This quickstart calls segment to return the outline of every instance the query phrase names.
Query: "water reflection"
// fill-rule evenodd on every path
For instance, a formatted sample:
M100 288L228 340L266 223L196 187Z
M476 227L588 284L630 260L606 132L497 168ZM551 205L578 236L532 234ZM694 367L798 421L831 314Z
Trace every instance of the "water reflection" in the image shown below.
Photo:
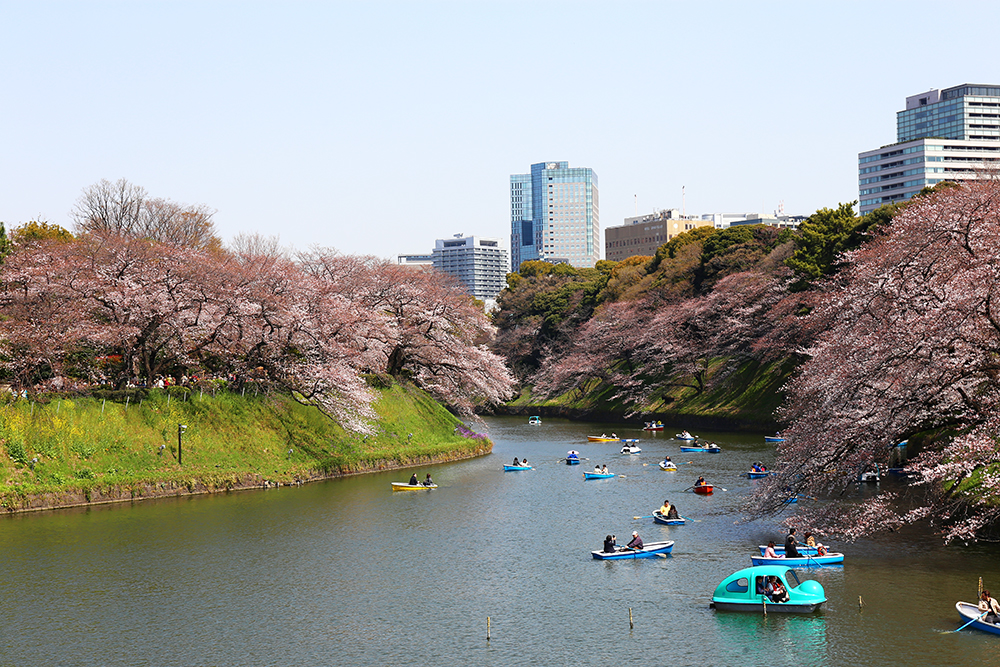
M764 665L785 664L804 665L841 664L829 655L826 634L827 621L822 612L806 615L771 613L765 616L757 613L716 612L714 622L714 639L718 642L720 664L737 665Z

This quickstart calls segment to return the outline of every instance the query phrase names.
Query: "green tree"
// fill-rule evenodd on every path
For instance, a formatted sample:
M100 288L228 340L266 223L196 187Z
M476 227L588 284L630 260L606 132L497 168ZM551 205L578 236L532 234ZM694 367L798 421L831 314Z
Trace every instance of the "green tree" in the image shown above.
M815 213L799 226L799 236L795 238L796 250L786 263L797 275L798 279L793 286L793 290L801 291L810 287L812 282L825 275L831 274L839 268L838 257L843 251L851 249L848 242L852 238L857 242L862 236L851 237L859 223L854 211L855 202L841 203L837 209L822 208Z
M10 251L11 243L7 236L5 226L3 222L0 222L0 263L2 263L4 259Z
M46 221L38 221L32 220L12 230L11 237L11 241L16 245L21 245L32 242L44 240L71 241L74 237L70 232L58 225L50 223Z

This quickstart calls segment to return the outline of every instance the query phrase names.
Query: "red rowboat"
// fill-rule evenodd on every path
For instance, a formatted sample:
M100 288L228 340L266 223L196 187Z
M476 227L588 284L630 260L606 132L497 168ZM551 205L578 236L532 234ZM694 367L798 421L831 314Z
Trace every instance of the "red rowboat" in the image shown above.
M713 493L713 485L709 484L698 486L693 487L694 493L708 495Z

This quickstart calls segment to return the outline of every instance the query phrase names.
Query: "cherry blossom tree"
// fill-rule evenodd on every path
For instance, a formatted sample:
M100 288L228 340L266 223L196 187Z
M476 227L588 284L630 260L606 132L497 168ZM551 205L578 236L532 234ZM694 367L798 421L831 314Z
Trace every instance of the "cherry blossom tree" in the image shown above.
M784 418L792 424L779 451L778 472L758 487L747 508L751 517L774 512L791 490L813 494L845 490L867 466L887 463L892 443L911 435L931 431L946 435L909 462L908 469L924 492L915 506L898 505L888 493L860 507L827 506L802 519L852 537L930 517L945 524L945 540L985 537L1000 518L997 451L1000 434L1000 260L1000 183L989 178L916 199L866 245L843 256L848 266L826 286L822 302L811 317L823 333L801 351L809 358L791 383Z

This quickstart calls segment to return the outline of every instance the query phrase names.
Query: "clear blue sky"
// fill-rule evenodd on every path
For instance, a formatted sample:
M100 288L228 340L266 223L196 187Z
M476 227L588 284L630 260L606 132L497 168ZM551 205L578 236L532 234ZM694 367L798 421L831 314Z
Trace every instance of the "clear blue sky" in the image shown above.
M1000 22L1000 2L543 2L189 2L0 0L0 218L9 228L38 217L69 228L69 213L83 189L99 180L124 178L158 196L217 209L215 220L226 241L242 231L274 235L297 249L315 244L390 258L401 252L429 252L435 239L462 233L509 238L509 174L526 173L534 162L565 160L598 172L602 230L638 212L680 206L685 185L687 213L774 211L782 200L787 214L807 214L857 198L857 153L895 141L895 115L909 95L968 82L1000 84L1000 62L992 36Z

